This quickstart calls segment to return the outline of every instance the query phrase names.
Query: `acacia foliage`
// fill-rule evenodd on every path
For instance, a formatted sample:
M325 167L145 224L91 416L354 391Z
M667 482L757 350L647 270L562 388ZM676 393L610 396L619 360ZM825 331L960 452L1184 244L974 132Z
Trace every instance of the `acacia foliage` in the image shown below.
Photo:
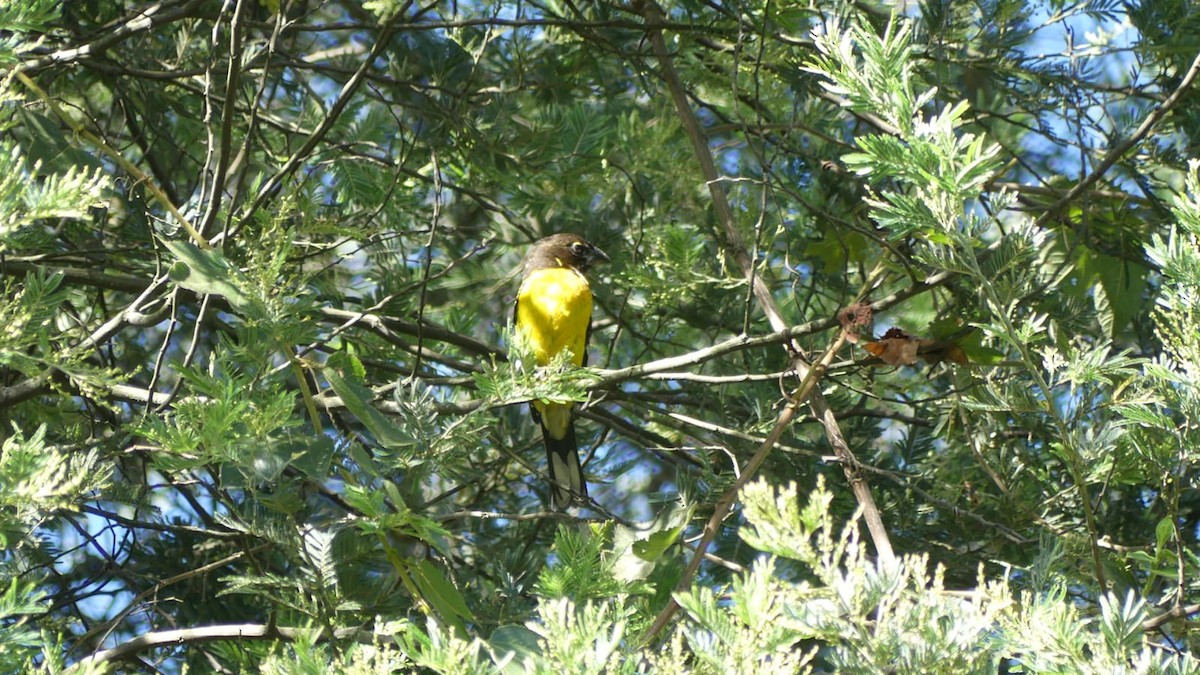
M978 670L1196 672L1188 617L1200 609L1196 579L1200 185L1195 164L1199 17L1188 3L923 2L900 14L869 3L449 3L166 0L160 3L15 1L0 7L0 269L5 289L0 314L0 582L0 667L88 670L131 658L173 669L522 671L735 672L757 668ZM589 371L520 369L508 329L519 259L533 239L561 230L584 234L614 259L593 276L597 299ZM523 402L536 397L586 402L577 423L593 500L567 515L547 513L541 443ZM857 340L841 331L842 309L876 318Z

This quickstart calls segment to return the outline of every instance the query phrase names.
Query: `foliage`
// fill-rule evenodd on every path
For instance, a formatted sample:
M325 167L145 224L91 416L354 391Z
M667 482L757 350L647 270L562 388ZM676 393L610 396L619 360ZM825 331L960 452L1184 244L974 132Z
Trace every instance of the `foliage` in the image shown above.
M1196 672L1200 512L1200 189L1197 13L1187 2L930 1L894 7L863 3L450 3L167 0L163 2L0 2L0 605L0 671L90 672L141 666L169 671L480 672ZM589 274L596 299L587 369L561 361L539 369L510 325L521 257L535 239L561 230L583 234L613 259ZM527 408L530 400L574 401L591 499L564 513L550 513L541 440ZM848 346L839 327L850 307L862 324ZM906 350L881 351L882 334Z

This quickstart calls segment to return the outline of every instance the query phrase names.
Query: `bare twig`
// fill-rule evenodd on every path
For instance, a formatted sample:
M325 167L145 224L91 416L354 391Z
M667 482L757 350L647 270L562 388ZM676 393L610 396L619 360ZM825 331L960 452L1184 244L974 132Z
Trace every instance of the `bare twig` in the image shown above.
M1146 117L1130 137L1112 147L1100 162L1088 175L1054 203L1035 222L1036 226L1041 227L1057 216L1060 211L1101 178L1111 167L1145 138L1168 112L1177 105L1200 73L1200 55L1197 55L1177 87L1167 98Z
M341 89L337 97L322 122L305 141L271 177L265 181L252 202L240 215L243 221L248 219L272 197L282 184L283 180L297 169L304 160L308 159L313 150L340 118L342 112L350 102L355 92L362 83L367 73L390 43L390 39L396 29L394 19L383 26L369 54L364 57L363 62ZM225 237L225 232L214 238L213 244L223 241Z

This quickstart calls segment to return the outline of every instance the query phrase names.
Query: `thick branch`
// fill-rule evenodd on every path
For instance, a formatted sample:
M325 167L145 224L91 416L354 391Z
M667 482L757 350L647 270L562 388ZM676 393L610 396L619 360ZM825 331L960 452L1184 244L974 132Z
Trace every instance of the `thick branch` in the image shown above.
M82 59L98 56L111 47L132 36L184 18L195 16L197 8L203 4L203 0L189 0L181 3L161 2L141 8L133 15L103 29L97 39L90 43L51 53L23 63L20 69L24 72L33 72L56 65L72 63Z
M1179 606L1143 622L1142 627L1143 631L1149 631L1154 630L1174 620L1187 617L1193 614L1200 613L1200 604L1191 604L1193 605Z
M281 640L294 641L313 632L309 630L260 624L230 624L146 633L113 648L93 654L81 660L75 665L75 669L97 664L125 659L144 651L162 647L188 645L227 640ZM358 637L370 642L371 636L355 628L344 628L334 632L333 639L339 640ZM322 630L316 641L320 642L329 641L330 635Z

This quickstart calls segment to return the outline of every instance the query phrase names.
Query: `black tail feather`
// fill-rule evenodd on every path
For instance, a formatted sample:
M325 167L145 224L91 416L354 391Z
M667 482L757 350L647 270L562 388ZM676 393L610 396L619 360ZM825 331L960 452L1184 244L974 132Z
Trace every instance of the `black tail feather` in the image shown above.
M551 507L558 511L566 510L576 498L587 496L586 481L579 457L574 425L570 424L564 439L554 439L546 428L542 426L548 461L548 471L550 482Z

